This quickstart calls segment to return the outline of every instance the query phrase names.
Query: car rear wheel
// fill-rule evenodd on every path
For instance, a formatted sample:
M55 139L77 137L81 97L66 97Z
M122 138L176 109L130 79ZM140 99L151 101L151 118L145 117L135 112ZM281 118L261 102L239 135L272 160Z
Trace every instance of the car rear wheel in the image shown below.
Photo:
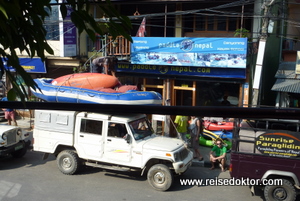
M266 201L295 201L296 199L296 191L294 187L291 182L285 179L282 179L283 182L282 186L265 186L264 190L264 194Z
M59 169L63 174L70 175L75 174L80 168L80 161L78 155L74 152L76 151L69 150L65 150L61 152L60 152L57 157L57 164Z

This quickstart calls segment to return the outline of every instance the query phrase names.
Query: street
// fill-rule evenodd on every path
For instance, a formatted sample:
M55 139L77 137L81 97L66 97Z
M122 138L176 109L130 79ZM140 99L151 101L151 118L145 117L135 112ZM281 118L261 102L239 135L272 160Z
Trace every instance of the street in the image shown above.
M184 175L175 178L174 184L168 192L161 192L153 190L148 183L145 176L140 177L138 172L124 173L120 174L119 172L105 171L101 169L86 167L78 174L70 176L61 174L56 165L55 156L50 156L45 162L41 159L42 153L32 151L28 151L26 155L20 159L15 159L10 157L4 158L0 158L0 201L17 200L29 201L36 200L63 200L65 201L70 200L74 201L78 200L118 200L122 201L127 200L133 201L144 200L182 200L186 201L201 200L210 200L222 199L222 201L240 201L242 196L243 201L256 201L263 200L261 196L252 196L248 186L184 186L180 185L180 179L193 179L214 178L218 176L221 178L229 178L229 172L221 173L219 169L211 170L207 167L203 167L195 165L190 168Z

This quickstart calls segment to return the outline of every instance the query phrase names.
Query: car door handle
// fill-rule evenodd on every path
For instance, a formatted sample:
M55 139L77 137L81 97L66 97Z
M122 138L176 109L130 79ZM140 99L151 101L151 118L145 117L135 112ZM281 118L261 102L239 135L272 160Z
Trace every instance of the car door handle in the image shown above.
M84 137L84 135L80 135L80 137Z
M111 139L107 139L107 141L111 141Z

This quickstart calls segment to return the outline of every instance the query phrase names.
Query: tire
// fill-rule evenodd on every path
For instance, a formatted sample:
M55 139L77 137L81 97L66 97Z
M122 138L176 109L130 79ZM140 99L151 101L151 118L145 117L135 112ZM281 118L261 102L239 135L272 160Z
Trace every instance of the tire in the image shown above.
M296 191L292 183L289 181L285 179L283 179L283 185L281 186L265 186L264 191L264 196L266 200L267 201L295 201L296 199Z
M147 177L149 184L156 190L160 191L164 191L168 190L171 186L173 182L173 175L170 170L166 165L160 164L156 164L151 167L148 172Z
M15 158L20 158L24 156L27 152L27 147L25 142L23 141L22 140L23 146L23 148L14 152L11 153L11 155Z
M68 175L72 175L76 173L80 168L80 161L78 156L74 151L70 150L65 150L61 152L60 152L57 157L57 165L60 171L64 174Z

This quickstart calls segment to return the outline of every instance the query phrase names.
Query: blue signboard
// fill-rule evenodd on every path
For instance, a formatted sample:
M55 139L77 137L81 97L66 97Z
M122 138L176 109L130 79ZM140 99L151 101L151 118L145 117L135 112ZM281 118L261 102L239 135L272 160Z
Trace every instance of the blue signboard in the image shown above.
M64 22L63 23L63 32L64 50L64 57L67 57L76 56L77 52L77 30L75 25L70 21L71 19L71 15L72 9L71 5L66 5L67 7L67 15ZM64 2L66 2L65 0Z
M228 68L214 68L206 67L184 66L177 66L155 65L133 64L127 63L118 63L116 70L118 72L139 73L146 74L154 74L158 76L162 76L164 75L171 76L169 75L182 76L198 77L221 78L226 78L245 79L246 77L246 69L240 68L233 68L229 70Z
M31 73L46 73L46 68L44 62L39 58L19 58L20 65L23 67L26 72ZM6 65L6 62L3 58L4 66L5 68L10 70L11 72L15 72L15 69L13 67L9 66Z
M133 42L131 46L131 63L134 64L162 65L181 66L210 67L233 68L246 68L247 38L202 38L172 37L133 37Z

